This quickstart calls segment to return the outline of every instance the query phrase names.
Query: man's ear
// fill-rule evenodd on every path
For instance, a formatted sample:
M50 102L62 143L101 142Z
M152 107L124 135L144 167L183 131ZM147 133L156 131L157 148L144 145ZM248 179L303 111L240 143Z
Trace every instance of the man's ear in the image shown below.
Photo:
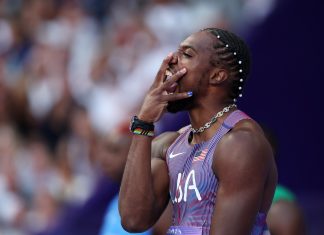
M211 73L209 80L209 83L212 85L219 85L221 84L228 79L229 75L227 70L220 68L215 68Z

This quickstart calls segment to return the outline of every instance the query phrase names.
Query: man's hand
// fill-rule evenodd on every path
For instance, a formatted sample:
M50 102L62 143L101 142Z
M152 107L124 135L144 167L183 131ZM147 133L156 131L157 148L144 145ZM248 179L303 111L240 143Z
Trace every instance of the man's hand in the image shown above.
M184 76L186 72L186 68L183 68L179 71L165 79L166 75L166 71L173 56L174 55L170 53L163 61L154 81L154 82L145 98L138 117L144 121L153 123L159 120L164 112L169 101L173 101L183 99L192 96L192 92L172 93L168 93L168 91L172 91L177 86L177 82L180 78Z

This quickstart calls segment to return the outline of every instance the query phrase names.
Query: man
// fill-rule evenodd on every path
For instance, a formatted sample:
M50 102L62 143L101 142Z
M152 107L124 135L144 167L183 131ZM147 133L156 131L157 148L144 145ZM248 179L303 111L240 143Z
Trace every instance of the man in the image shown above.
M271 203L277 179L277 172L271 148L258 124L238 109L234 103L241 95L243 85L246 80L249 69L249 54L245 43L235 35L227 31L214 28L209 28L193 34L181 43L179 49L164 60L152 86L146 96L138 116L133 118L130 130L134 133L121 185L119 206L123 226L126 230L134 232L143 231L155 224L171 198L173 206L173 222L167 234L215 234L219 235L240 234L267 234L266 215ZM159 120L165 111L175 112L188 109L191 124L174 133L165 133L153 139L155 122Z
M271 234L280 235L303 235L307 234L306 229L305 219L301 208L294 194L288 189L282 185L278 185L276 188L274 197L272 205L270 209L267 217L267 221Z
M284 186L279 183L276 187L273 198L272 203L267 216L267 222L269 230L271 234L280 235L303 235L307 234L305 220L302 208L300 206L296 196L291 190ZM265 126L262 126L264 132L267 139L271 145L274 155L276 162L278 161L278 156L277 152L278 146L278 142L274 132Z

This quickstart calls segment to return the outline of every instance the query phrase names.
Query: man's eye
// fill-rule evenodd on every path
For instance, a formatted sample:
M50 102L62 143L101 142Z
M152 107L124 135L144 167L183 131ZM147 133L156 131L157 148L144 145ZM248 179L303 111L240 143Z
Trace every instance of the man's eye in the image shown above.
M179 55L183 56L187 58L189 58L193 57L192 54L191 54L185 50L179 49L178 50Z
M185 52L183 52L183 54L185 57L189 57L189 58L193 56Z

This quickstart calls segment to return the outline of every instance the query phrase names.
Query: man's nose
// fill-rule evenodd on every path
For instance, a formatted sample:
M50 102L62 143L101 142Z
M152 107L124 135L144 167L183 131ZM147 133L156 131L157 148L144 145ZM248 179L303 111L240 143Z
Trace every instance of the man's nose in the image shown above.
M178 61L178 52L174 52L172 56L172 59L170 60L170 64L176 64Z

